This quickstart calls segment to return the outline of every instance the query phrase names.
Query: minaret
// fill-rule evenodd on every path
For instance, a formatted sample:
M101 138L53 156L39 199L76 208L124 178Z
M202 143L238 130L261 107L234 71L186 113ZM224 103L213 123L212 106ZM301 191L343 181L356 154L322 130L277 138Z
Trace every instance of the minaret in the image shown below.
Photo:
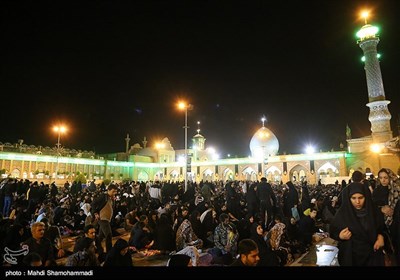
M128 133L125 139L126 143L126 153L130 152L129 151L129 143L131 139L130 140L129 135Z
M193 145L194 159L195 161L199 160L199 156L198 155L200 151L204 151L205 147L205 142L206 138L200 134L200 121L198 121L197 124L198 126L197 133L192 139Z
M367 23L367 18L368 14L364 13L363 15L365 19L365 25L357 32L357 36L360 38L357 42L359 46L363 51L364 55L366 78L367 82L369 103L365 105L370 108L369 120L371 123L372 138L373 142L378 143L385 142L393 138L390 123L391 115L388 109L388 105L390 101L385 99L382 76L377 52L377 46L379 42L378 32L378 28Z
M197 134L193 137L192 142L193 140L193 146L195 146L197 150L204 150L205 148L205 141L206 139L200 133L200 121L198 121L197 124L198 125Z

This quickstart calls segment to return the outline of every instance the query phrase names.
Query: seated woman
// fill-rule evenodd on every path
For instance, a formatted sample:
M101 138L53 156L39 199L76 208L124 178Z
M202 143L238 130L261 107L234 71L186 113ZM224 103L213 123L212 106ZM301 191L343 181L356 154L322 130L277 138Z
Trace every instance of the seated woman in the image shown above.
M266 231L265 233L263 227L260 222L260 224L253 224L251 228L251 235L250 239L254 241L257 245L259 253L259 257L260 259L258 263L257 262L257 266L279 266L279 262L278 258L276 254L267 243L265 239Z
M192 228L192 226L189 220L185 219L178 228L176 236L176 242L177 254L182 254L189 255L192 259L193 266L197 266L200 258L198 249L202 248L203 244L203 241L197 237Z
M185 219L178 228L176 236L176 246L177 250L181 250L188 246L194 246L199 249L203 246L203 241L197 237L197 236L193 230L191 222L187 219Z
M282 216L276 215L274 218L274 225L268 233L268 237L267 241L269 246L276 255L278 259L280 266L285 266L293 261L293 257L290 249L290 245L287 241L286 232L286 225L282 221Z
M104 266L132 266L132 257L128 242L122 239L118 239L111 250L110 251L107 255L105 261Z

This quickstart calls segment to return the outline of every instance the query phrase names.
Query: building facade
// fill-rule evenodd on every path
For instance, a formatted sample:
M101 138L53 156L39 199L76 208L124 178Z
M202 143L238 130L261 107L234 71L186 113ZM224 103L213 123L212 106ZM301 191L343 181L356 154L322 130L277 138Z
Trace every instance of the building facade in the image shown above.
M69 150L56 151L56 148L28 146L21 139L17 144L0 143L0 174L4 177L10 176L18 178L49 180L73 180L78 173L83 174L88 180L101 179L121 180L126 179L138 181L160 180L183 181L185 172L189 181L213 180L259 180L262 176L273 182L304 181L314 184L319 180L323 183L332 183L337 180L348 179L355 170L375 174L383 167L389 168L398 173L400 152L399 137L393 138L390 122L391 116L388 107L390 101L386 100L377 51L379 40L377 27L366 23L357 34L359 38L358 44L364 53L365 69L368 92L370 113L368 119L371 124L371 134L360 138L351 139L351 128L346 129L347 147L339 151L323 152L311 154L279 155L279 142L274 133L264 126L264 120L261 128L257 130L250 140L251 156L244 158L234 158L216 159L214 150L206 147L206 138L200 134L200 128L192 139L192 146L187 150L175 150L167 137L153 147L148 147L146 137L141 145L137 143L129 148L129 135L125 138L126 144L125 152L96 156L93 152Z

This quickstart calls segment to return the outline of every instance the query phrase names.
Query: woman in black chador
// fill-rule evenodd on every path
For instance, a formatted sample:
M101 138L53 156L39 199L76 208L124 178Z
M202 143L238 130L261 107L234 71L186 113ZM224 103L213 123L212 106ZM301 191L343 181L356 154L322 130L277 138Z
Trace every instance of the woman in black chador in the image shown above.
M116 241L114 245L110 251L107 255L105 261L104 266L131 266L133 265L131 252L129 247L128 242L121 238Z
M374 205L371 198L371 194L368 188L363 183L351 183L344 191L342 204L332 221L330 228L330 234L332 238L339 241L338 248L339 248L338 257L339 264L342 266L384 266L384 256L382 250L384 243L384 238L382 234L385 229L384 219L382 215Z

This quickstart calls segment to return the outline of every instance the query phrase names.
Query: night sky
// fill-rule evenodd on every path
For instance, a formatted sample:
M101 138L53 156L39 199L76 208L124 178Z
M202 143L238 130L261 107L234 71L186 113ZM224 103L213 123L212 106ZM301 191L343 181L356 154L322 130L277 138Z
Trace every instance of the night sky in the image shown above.
M307 143L315 144L318 150L338 149L340 141L345 144L345 126L349 123L353 138L369 135L370 130L367 88L360 49L355 34L364 23L359 14L362 8L367 7L373 12L369 22L381 27L378 51L381 55L381 67L386 97L391 102L389 109L392 115L392 130L397 136L397 120L400 109L399 65L400 59L400 1L305 1L281 0L276 3L269 1L134 1L59 1L0 1L0 57L1 125L0 142L16 143L19 138L29 145L55 146L58 137L50 128L59 121L68 125L70 131L60 139L63 146L70 148L106 153L125 151L125 134L130 133L131 145L147 137L149 146L167 136L175 149L184 149L184 112L177 110L176 103L181 97L195 106L188 114L189 139L196 133L197 121L201 121L201 134L206 137L206 146L214 146L224 158L228 152L233 156L246 156L250 154L249 143L253 134L262 124L260 120L264 114L267 119L266 126L274 132L280 143L279 153L301 153Z

